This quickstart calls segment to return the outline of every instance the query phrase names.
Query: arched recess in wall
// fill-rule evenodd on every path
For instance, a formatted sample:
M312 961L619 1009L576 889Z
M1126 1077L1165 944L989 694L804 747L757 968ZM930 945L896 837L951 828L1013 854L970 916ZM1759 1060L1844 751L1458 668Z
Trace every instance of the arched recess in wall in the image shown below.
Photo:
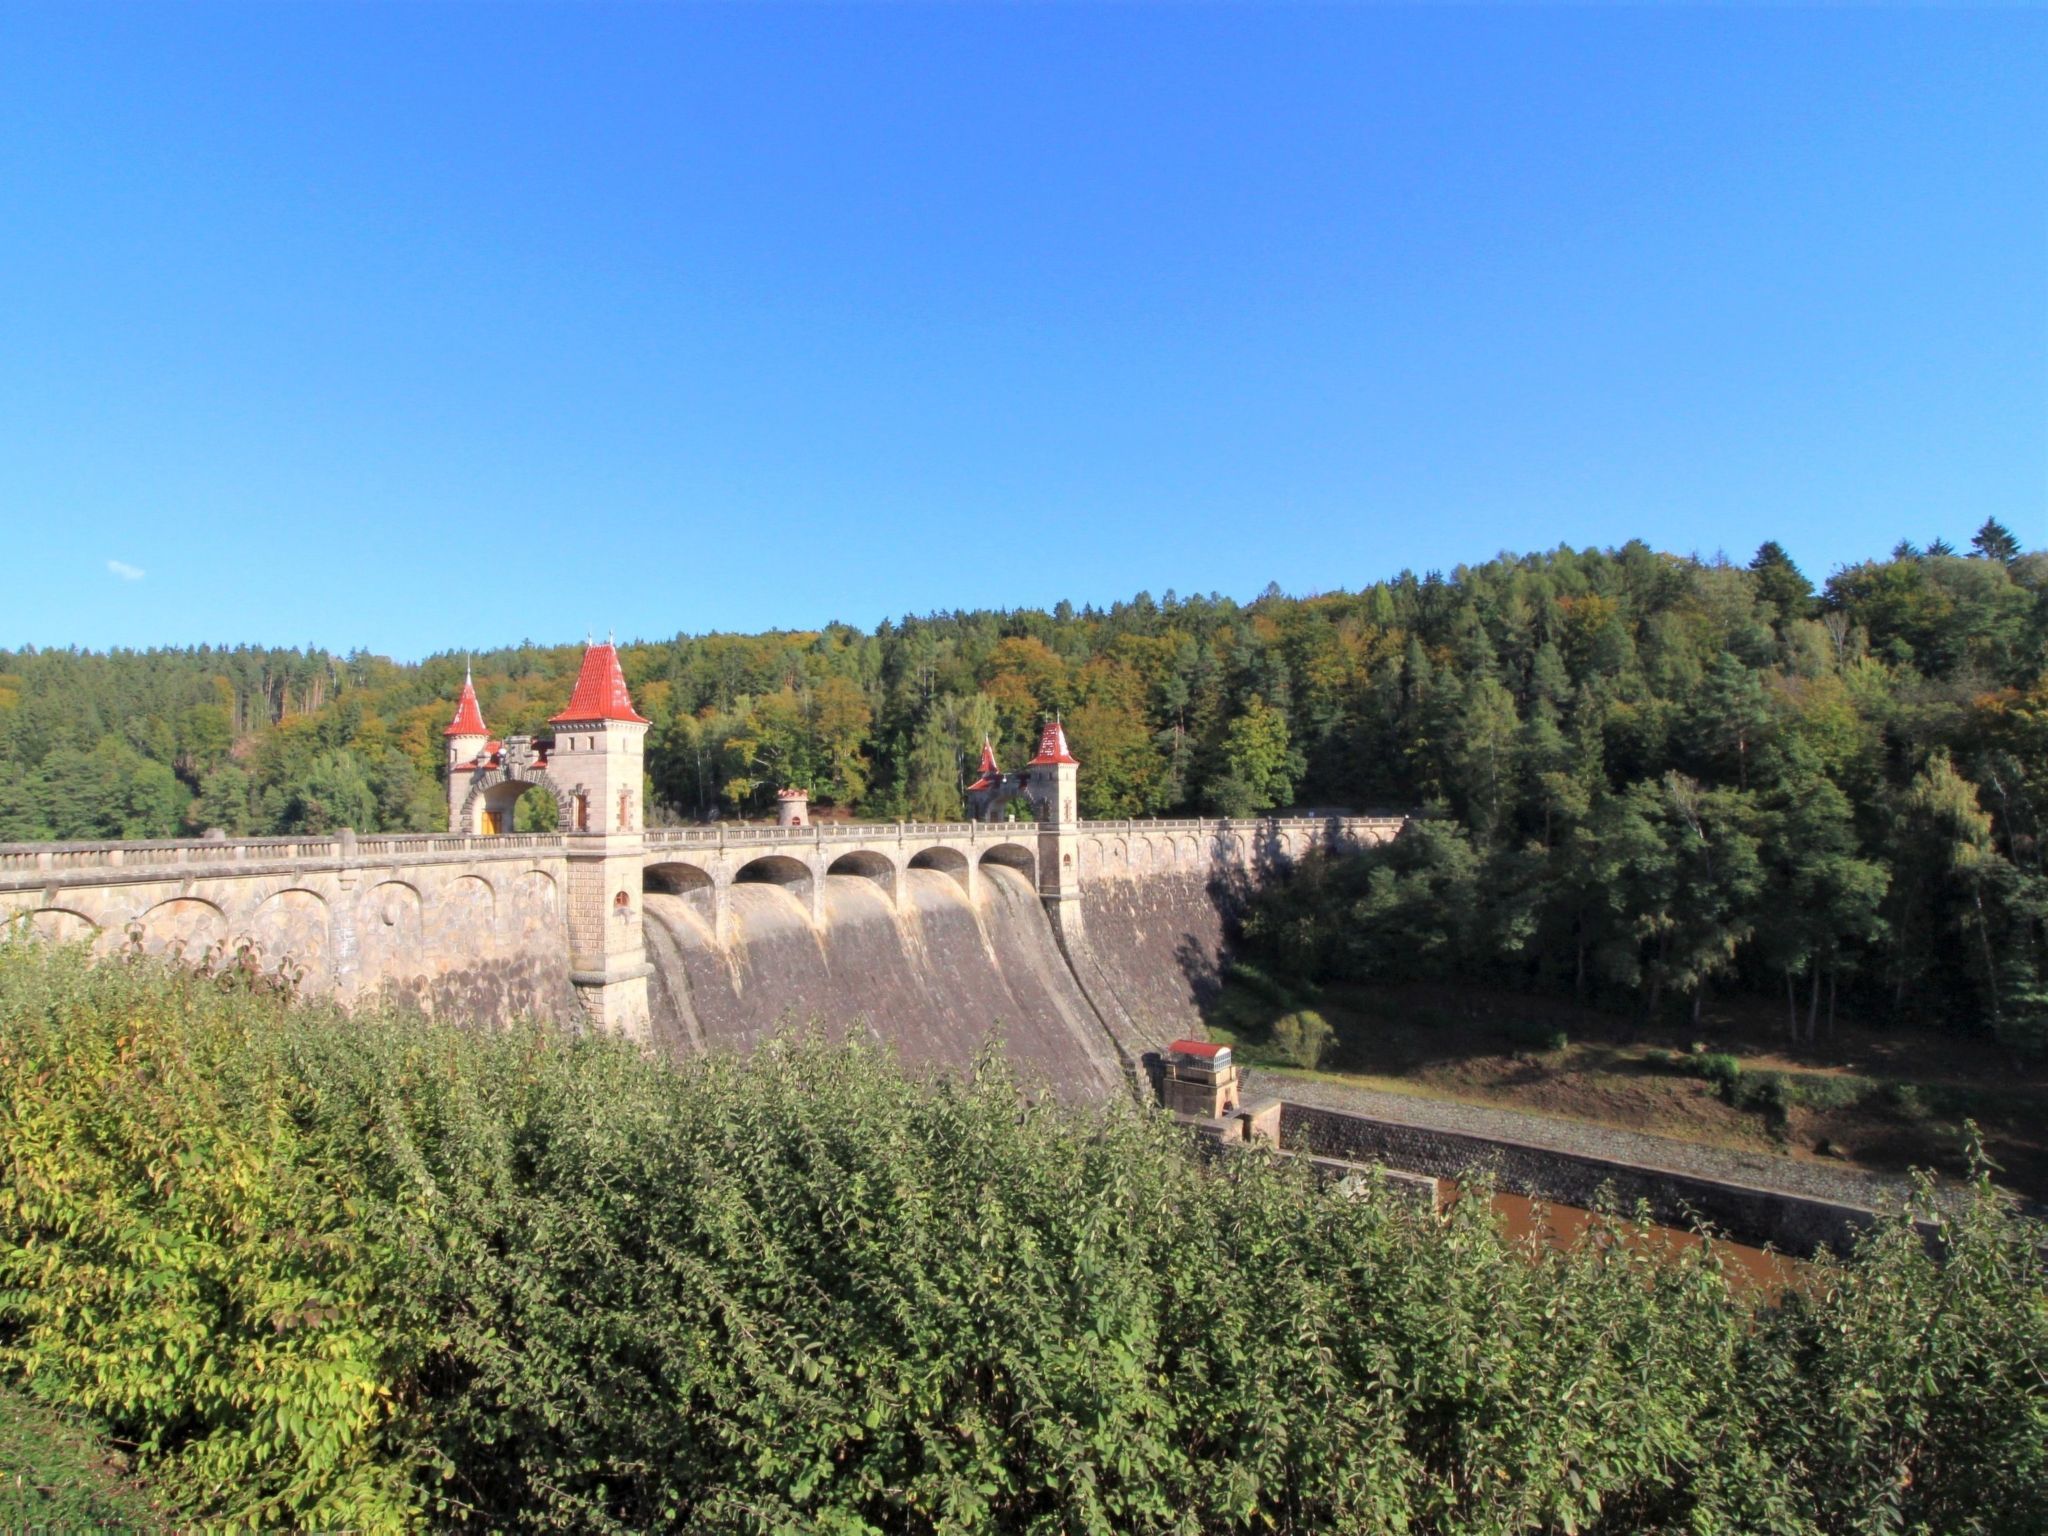
M304 981L324 980L327 974L330 933L329 903L317 893L303 888L288 888L263 899L251 917L249 935L258 948L258 958L266 970L275 971L284 960L292 961Z
M488 880L478 875L464 874L450 882L435 903L432 927L435 946L444 953L453 955L492 950L498 946L496 890Z
M1100 874L1103 862L1102 845L1098 839L1091 838L1082 840L1080 850L1080 864L1081 874L1085 878Z
M858 850L844 854L833 860L827 869L827 876L855 877L874 884L889 901L894 902L897 894L897 868L895 862L886 855L866 850Z
M561 906L558 884L552 875L540 869L529 869L519 873L510 883L506 899L510 910L502 915L505 940L517 948L523 948L556 938L561 932Z
M1019 844L1005 843L987 849L981 853L979 861L984 866L993 865L1017 871L1034 890L1037 886L1037 857L1033 851Z
M910 858L909 867L913 870L934 870L945 874L955 881L963 893L970 891L970 866L967 857L956 849L940 846L921 850Z
M143 912L137 920L143 948L152 953L174 951L194 959L226 939L226 921L221 909L212 902L196 897L175 897L158 903Z
M423 903L418 888L402 880L388 880L373 886L363 904L364 919L358 925L364 982L372 983L394 976L415 974L421 969L424 958Z
M0 921L0 933L26 932L50 943L72 943L97 939L102 933L100 925L84 914L70 909L57 907L40 907L19 911Z

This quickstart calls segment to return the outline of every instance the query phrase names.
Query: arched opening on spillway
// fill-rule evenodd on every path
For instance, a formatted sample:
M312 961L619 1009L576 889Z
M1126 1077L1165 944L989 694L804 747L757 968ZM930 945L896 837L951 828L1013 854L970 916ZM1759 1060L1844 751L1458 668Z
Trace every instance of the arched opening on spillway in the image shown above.
M1037 858L1033 851L1019 844L1005 843L987 849L981 853L979 861L983 866L994 865L1018 871L1032 888L1036 889Z
M927 869L939 871L949 875L966 892L970 891L970 865L966 856L955 849L944 847L934 847L923 850L912 856L908 864L911 869Z
M897 898L897 873L895 863L884 855L867 851L855 851L839 856L828 867L826 876L849 876L869 880L879 886L886 897L892 902Z
M795 859L779 855L768 855L757 858L742 866L734 875L734 885L767 884L777 886L788 892L799 904L808 919L812 910L814 877L809 866Z
M679 897L708 925L715 920L715 892L713 879L707 871L695 865L671 862L648 865L643 872L643 893Z

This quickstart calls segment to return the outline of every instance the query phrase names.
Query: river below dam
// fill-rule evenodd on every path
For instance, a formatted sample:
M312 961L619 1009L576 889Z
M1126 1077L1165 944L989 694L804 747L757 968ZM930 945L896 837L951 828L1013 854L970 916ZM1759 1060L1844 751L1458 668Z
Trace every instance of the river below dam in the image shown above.
M1531 1200L1524 1196L1496 1191L1491 1202L1493 1210L1502 1217L1509 1235L1517 1239L1535 1237L1554 1246L1565 1247L1576 1241L1594 1220L1591 1212L1578 1207ZM1740 1287L1781 1291L1797 1283L1804 1266L1787 1255L1719 1238L1714 1245L1723 1259L1730 1282ZM1646 1241L1662 1256L1674 1257L1704 1245L1698 1232L1654 1223L1640 1239L1632 1227L1625 1232L1624 1242Z

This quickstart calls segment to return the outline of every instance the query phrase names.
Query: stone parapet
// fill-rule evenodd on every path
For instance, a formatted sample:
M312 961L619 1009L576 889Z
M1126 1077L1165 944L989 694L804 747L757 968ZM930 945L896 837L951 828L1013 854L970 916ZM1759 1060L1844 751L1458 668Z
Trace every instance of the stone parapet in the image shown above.
M1809 1257L1822 1247L1845 1253L1858 1233L1877 1221L1875 1210L1789 1192L1711 1179L1678 1170L1582 1155L1555 1148L1384 1119L1288 1101L1281 1103L1280 1143L1291 1152L1451 1180L1490 1176L1507 1192L1559 1204L1590 1208L1606 1198L1626 1213L1641 1205L1659 1223L1686 1228L1702 1222L1739 1242L1770 1246L1795 1257Z

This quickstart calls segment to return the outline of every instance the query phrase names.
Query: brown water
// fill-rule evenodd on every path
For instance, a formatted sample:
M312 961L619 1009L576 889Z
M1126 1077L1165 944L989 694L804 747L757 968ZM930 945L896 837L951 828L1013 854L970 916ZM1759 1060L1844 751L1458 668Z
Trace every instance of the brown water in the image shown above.
M1515 1238L1536 1237L1559 1248L1571 1245L1593 1223L1592 1213L1570 1205L1540 1204L1519 1194L1495 1193L1492 1206L1504 1219L1508 1232ZM1731 1280L1739 1286L1783 1290L1798 1283L1805 1266L1784 1255L1718 1238L1715 1244ZM1623 1243L1647 1242L1660 1253L1673 1256L1704 1246L1699 1234L1676 1227L1654 1226L1644 1235L1631 1226L1621 1228Z

